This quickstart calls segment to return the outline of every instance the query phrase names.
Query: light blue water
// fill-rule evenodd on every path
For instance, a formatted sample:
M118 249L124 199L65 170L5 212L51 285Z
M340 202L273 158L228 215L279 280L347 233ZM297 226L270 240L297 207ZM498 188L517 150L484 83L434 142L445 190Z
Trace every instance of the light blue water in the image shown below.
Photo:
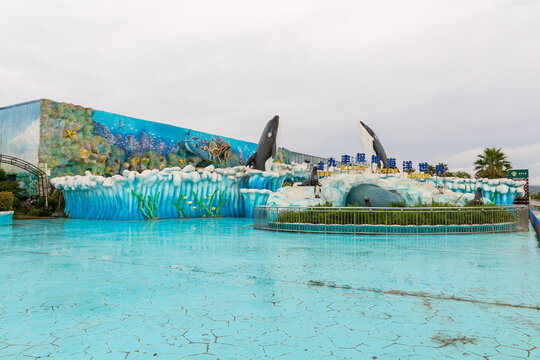
M429 359L433 358L478 359L540 358L540 297L540 252L533 233L405 237L326 235L278 233L253 230L246 219L192 219L149 222L120 222L68 220L16 221L13 227L0 227L0 358L17 359L262 359Z

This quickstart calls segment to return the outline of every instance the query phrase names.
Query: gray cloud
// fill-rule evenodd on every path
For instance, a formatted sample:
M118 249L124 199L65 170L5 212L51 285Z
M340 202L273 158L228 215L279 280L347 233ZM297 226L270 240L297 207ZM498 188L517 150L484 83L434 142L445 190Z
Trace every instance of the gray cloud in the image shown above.
M256 141L266 120L278 113L282 119L282 145L294 150L325 156L359 152L356 123L362 119L376 131L390 155L402 160L448 162L451 167L469 167L475 156L464 162L453 154L480 149L486 146L501 146L505 149L538 146L540 103L537 99L540 89L540 3L532 1L378 1L322 1L162 1L153 3L132 1L25 1L4 3L0 16L0 36L2 40L2 59L0 63L0 102L4 105L45 97L136 117L183 126L248 140ZM540 178L540 167L532 152L511 160L523 167L531 167L531 177Z

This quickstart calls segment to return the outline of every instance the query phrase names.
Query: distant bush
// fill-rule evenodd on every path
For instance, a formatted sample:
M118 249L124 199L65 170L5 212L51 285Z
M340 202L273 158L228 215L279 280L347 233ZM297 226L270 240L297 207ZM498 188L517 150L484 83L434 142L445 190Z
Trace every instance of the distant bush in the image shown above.
M531 199L540 200L540 192L539 192L535 194L532 194L530 197Z
M50 216L52 212L48 209L44 208L34 208L30 210L29 210L26 215L36 217L46 217Z
M454 175L456 176L454 177L463 178L472 179L472 175L467 172L463 171L457 171Z
M22 215L26 215L34 217L47 217L52 215L56 210L58 202L58 195L56 196L48 196L48 205L49 206L45 207L45 202L42 198L39 202L37 198L29 198L24 202L20 203L16 209L16 214ZM62 211L62 209L59 210Z
M11 211L15 200L15 196L11 192L5 191L1 191L0 194L0 211Z
M333 207L333 203L328 201L325 202L325 203L312 206L313 207Z
M22 190L19 185L19 181L8 181L8 177L6 172L2 169L0 167L0 192L4 192L5 191L13 193L16 196L21 196Z
M407 205L405 201L397 201L395 202L391 202L389 203L389 207L399 207L397 208L407 207Z

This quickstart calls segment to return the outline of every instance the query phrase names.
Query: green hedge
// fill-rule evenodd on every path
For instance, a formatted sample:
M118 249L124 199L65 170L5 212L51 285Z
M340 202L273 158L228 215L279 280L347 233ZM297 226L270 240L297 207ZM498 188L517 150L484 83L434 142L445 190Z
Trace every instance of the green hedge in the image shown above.
M364 209L360 208L352 209L321 210L309 209L302 211L289 211L282 213L277 217L276 222L281 223L295 223L328 224L346 225L348 224L361 225L365 224L378 225L460 225L505 223L518 221L516 216L510 212L504 210L491 207L487 209L479 208L446 211L442 210L431 211L425 208L404 208L398 211L387 211L384 209Z
M15 201L15 196L10 192L5 191L1 191L0 194L0 211L11 211L13 207L14 199Z

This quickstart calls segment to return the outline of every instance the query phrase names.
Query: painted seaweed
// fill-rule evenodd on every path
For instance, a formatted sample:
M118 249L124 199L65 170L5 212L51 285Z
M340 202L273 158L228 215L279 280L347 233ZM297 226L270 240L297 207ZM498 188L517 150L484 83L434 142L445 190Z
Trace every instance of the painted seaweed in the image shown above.
M157 219L157 199L160 193L159 191L153 199L149 194L146 201L141 194L137 194L133 189L132 193L138 200L139 208L145 220L150 220Z
M187 215L185 210L182 205L183 201L187 199L183 194L180 194L178 201L176 202L173 201L172 203L176 208L180 217L186 217Z
M201 200L197 196L195 192L193 192L193 197L194 195L195 200L199 205L199 213L202 218L207 216L212 217L219 216L219 213L222 207L227 200L227 198L224 198L225 191L220 191L218 187L213 193L208 196L206 196ZM216 198L216 194L219 192L219 198ZM202 200L208 200L205 204ZM207 213L203 215L203 209ZM217 200L217 204L213 204L216 202Z

